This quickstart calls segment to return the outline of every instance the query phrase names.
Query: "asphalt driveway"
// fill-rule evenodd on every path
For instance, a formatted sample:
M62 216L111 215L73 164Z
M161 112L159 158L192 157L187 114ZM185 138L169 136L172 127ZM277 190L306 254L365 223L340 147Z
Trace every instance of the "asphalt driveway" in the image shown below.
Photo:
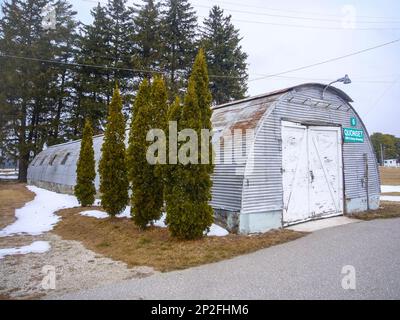
M61 297L65 299L379 299L400 299L400 219L391 219L356 223L320 230L295 241L224 261L180 271L159 274L146 278L123 281L85 291L77 292ZM350 280L357 288L344 290L342 286L342 280L346 275L342 273L343 266L354 266L355 277Z

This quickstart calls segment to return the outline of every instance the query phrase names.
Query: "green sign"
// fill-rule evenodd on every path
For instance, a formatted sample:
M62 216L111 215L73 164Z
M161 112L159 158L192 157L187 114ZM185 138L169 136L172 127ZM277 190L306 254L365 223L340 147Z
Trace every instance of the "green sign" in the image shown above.
M364 134L363 130L359 129L351 128L343 128L344 138L344 142L347 143L363 143L364 141Z
M352 127L355 127L357 124L357 119L354 117L353 116L350 120L350 123Z

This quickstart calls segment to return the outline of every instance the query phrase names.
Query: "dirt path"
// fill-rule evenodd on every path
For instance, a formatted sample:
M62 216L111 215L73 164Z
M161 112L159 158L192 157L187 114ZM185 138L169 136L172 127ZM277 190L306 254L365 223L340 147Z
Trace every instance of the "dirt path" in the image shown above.
M49 241L51 248L47 253L6 256L0 262L0 297L20 298L24 299L46 297L46 298L55 297L73 291L92 288L101 285L113 282L127 279L140 278L154 274L153 269L145 267L127 268L125 263L117 262L97 254L87 249L77 241L62 240L61 237L51 233L46 234L38 237L17 237L19 242L29 239L29 241L36 240ZM42 282L46 275L43 269L46 266L54 267L56 279L55 284L55 289L45 290L42 286ZM12 237L8 240L12 242Z
M0 261L0 299L32 299L56 297L73 291L91 288L112 282L121 280L146 277L155 273L152 268L144 267L128 268L125 263L114 261L87 249L79 241L65 240L57 235L50 232L39 236L20 236L0 237L0 249L18 247L28 245L35 241L48 241L51 247L47 253L4 256ZM0 186L0 229L15 221L15 210L34 198L34 194L27 189L24 184L2 184ZM52 274L44 272L44 266L51 266L46 270L55 269L55 289L44 289L42 283L45 276Z

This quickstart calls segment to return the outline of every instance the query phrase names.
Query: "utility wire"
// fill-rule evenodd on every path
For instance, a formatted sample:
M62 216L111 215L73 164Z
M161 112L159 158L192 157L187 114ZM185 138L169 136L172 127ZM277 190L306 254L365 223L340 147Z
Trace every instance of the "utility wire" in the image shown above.
M262 80L267 78L274 77L306 69L310 68L324 64L336 61L350 57L356 55L386 46L396 43L400 41L400 39L395 39L395 40L381 44L372 47L357 51L352 53L337 57L326 60L316 63L296 68L287 70L285 71L267 75L265 75L261 77L250 80L248 81L255 81Z
M400 30L400 27L389 26L375 27L363 27L345 28L341 27L310 25L290 24L282 22L274 22L260 21L241 19L237 19L236 17L232 17L232 20L238 22L254 24L258 24L278 26L287 27L307 29L334 30L360 30L369 31L396 30ZM342 20L334 19L313 18L303 17L298 17L286 15L280 15L264 13L222 8L224 11L259 15L263 15L272 17L289 19L306 20L312 21L333 22L342 22ZM373 24L380 23L400 23L400 20L396 21L389 22L367 21L360 21L356 20L355 23L369 23ZM210 9L213 8L208 6L202 5L192 5L192 7L197 8L203 8ZM100 2L106 5L106 2L102 2L94 0L83 0L86 1L96 3ZM206 16L199 16L197 17L202 19L209 18Z
M258 9L264 9L264 10L280 12L300 14L307 15L332 17L343 17L343 15L336 14L332 14L320 12L315 12L295 10L273 8L259 5L249 4L246 3L246 7L248 7ZM372 19L385 19L395 21L400 21L400 18L396 17L379 16L359 15L357 13L357 17ZM219 3L224 4L243 7L243 3L223 1L217 0L216 2L217 6ZM87 1L91 1L96 2L95 0L84 0ZM392 21L388 21L386 22L390 22Z
M362 28L356 27L352 28L348 27L349 28L339 27L317 26L309 25L291 24L279 23L260 21L248 20L238 19L234 17L232 17L232 21L254 24L270 25L288 27L293 27L297 29L300 28L309 29L316 30L314 29L323 30L340 30L344 31L363 30L373 31L392 30L400 30L400 28L398 27L381 27L377 28L367 27L360 27Z
M0 54L0 57L5 58L10 58L41 62L58 64L79 67L97 68L101 69L126 71L142 73L161 74L167 74L167 71L158 70L140 69L124 68L108 66L101 65L85 64L76 63L70 62L65 62L56 60L44 59L5 54ZM256 81L265 79L273 77L279 77L286 74L310 68L324 64L336 61L376 49L399 42L400 39L395 39L395 40L381 44L345 55L337 57L316 63L292 69L272 74L264 75L258 78L251 79L248 81ZM242 79L246 77L241 77L225 75L209 75L210 78L227 78Z
M306 77L286 76L282 76L278 75L273 78L279 78L286 79L312 81L324 81L328 82L332 81L332 78L314 78ZM391 80L360 80L359 78L351 76L351 80L352 78L352 83L365 83L384 84L391 84L395 82L395 80L389 81ZM255 75L262 76L261 74L253 74Z
M85 64L76 63L70 62L65 62L56 60L44 59L37 58L31 57L27 57L14 55L4 54L0 54L0 57L12 58L25 60L41 62L65 65L79 67L83 67L96 68L109 70L128 71L134 72L149 73L159 74L163 74L166 73L162 71L150 70L138 69L124 68L108 66L101 65Z
M329 22L341 22L344 21L340 19L320 18L303 17L287 15L273 14L262 12L258 12L241 10L226 8L221 8L225 11L231 12L248 14L253 15L257 15L273 17L289 19L300 20L316 21ZM400 19L399 21L386 22L388 21L362 21L356 20L356 23L364 23L368 24L369 23L373 24L390 23L400 23ZM211 7L203 5L194 5L194 7L211 9Z

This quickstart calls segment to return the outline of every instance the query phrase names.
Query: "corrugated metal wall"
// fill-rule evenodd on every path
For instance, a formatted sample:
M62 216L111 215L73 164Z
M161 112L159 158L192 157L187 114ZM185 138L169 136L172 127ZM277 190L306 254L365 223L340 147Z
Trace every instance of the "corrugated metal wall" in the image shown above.
M369 139L368 134L360 119L349 105L337 95L332 93L328 90L325 95L325 99L334 105L328 107L307 105L303 103L307 98L321 100L322 87L305 86L283 95L260 127L254 146L255 159L254 170L245 176L244 183L242 206L241 214L260 213L277 210L282 210L283 202L282 177L281 173L282 163L281 136L281 123L282 119L298 122L306 122L310 123L323 122L349 127L351 117L357 117L357 124L356 128L363 129L365 137L364 143L343 143L344 180L345 195L348 199L366 197L366 190L363 180L365 173L364 153L368 154L369 168L369 196L380 196L379 175L374 154ZM338 111L337 106L342 106Z

